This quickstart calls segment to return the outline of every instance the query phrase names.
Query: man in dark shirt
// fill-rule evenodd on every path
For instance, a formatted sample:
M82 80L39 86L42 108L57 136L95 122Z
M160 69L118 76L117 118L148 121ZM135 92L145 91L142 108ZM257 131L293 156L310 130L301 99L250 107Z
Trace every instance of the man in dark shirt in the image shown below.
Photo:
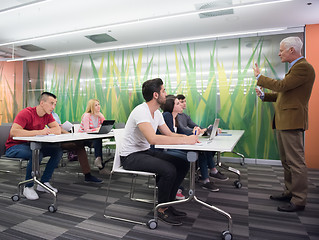
M184 113L179 113L177 116L178 125L182 132L187 135L192 135L195 127L200 128L200 133L202 134L208 129L204 128L204 129L201 128L191 120L190 116ZM227 181L229 178L222 173L216 169L215 164L210 169L210 171L209 176L215 179L222 181ZM186 108L186 99L184 95L180 94L176 96L179 101L184 111ZM216 152L213 152L213 157L215 153ZM215 163L214 160L213 163Z

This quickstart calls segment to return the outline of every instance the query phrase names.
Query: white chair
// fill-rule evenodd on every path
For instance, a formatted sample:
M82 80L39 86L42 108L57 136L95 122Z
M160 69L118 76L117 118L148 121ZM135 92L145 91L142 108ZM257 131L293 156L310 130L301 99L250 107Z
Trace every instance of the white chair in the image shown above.
M156 174L154 173L149 172L137 171L125 170L121 165L120 154L125 131L125 129L114 129L114 134L116 145L115 155L112 169L110 175L109 181L107 189L105 205L104 213L104 217L129 222L137 223L143 225L147 225L150 227L149 223L146 223L134 221L129 219L125 219L113 216L108 215L106 214L107 208L107 204L112 177L113 174L128 174L132 175L132 179L129 197L130 197L131 200L150 203L153 203L153 209L154 211L157 201L157 195L156 178ZM152 200L148 199L135 198L134 196L136 179L137 176L152 177L153 177L154 181L154 191L153 198Z
M80 125L82 124L79 124L75 123L74 125L73 123L74 133L78 133L78 132L80 128Z

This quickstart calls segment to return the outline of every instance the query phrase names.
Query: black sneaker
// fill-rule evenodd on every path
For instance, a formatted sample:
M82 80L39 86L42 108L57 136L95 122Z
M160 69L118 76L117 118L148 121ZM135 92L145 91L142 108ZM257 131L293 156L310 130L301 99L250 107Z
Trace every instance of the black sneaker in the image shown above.
M219 190L220 189L216 187L214 183L215 182L208 182L204 184L203 183L201 187L204 189L210 190L210 191L214 192L218 192Z
M182 223L178 218L174 216L172 212L167 209L164 212L164 213L158 211L158 219L159 219L165 223L170 225L177 226L182 225Z
M169 206L168 209L174 216L179 217L183 217L187 216L187 213L180 211L179 211L173 207L171 206Z
M229 178L219 171L218 172L214 174L212 173L209 174L209 176L215 179L222 181L227 181Z
M92 175L87 175L89 176L85 176L85 180L84 181L88 183L96 183L100 184L103 183L103 180L101 180Z

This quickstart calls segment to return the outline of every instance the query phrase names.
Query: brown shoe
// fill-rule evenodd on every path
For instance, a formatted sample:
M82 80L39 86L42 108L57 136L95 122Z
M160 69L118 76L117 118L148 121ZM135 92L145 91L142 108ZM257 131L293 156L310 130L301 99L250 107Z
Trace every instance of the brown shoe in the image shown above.
M305 206L300 205L296 205L290 202L288 205L278 206L277 210L279 211L286 212L290 212L303 211L305 208Z
M282 192L281 194L273 195L270 196L270 199L279 201L290 202L291 198L291 196L289 195L284 195Z

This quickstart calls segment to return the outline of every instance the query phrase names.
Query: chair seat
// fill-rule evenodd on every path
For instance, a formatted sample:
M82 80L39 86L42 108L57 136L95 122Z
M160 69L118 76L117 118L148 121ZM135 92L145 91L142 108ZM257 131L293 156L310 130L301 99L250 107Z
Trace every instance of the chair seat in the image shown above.
M22 158L10 157L5 156L6 149L5 144L9 136L12 124L11 123L9 124L2 124L0 127L0 159L3 160L18 161L19 163L19 167L20 171L22 167L22 162L27 160Z
M129 194L129 198L134 201L144 202L149 203L153 203L153 210L155 209L157 201L156 174L151 172L128 170L124 169L121 165L120 155L123 140L125 136L125 129L124 128L120 129L114 129L114 134L116 146L115 150L115 154L114 158L113 165L111 172L107 189L105 204L104 213L104 217L133 223L137 223L145 226L145 222L138 221L117 216L112 216L107 213L108 199L112 176L114 173L127 174L132 175L132 179L131 186ZM136 180L137 176L141 176L148 177L150 183L150 177L153 177L154 182L153 193L153 199L136 198L134 197L135 187ZM154 213L154 219L155 217L155 211Z
M133 174L147 176L154 176L157 174L153 173L140 171L128 170L124 169L121 165L120 167L113 170L112 169L112 173L122 173Z
M115 146L116 144L116 142L114 141L102 141L102 145L105 146Z
M27 159L20 158L8 157L4 155L2 155L1 157L0 155L0 159L8 160L21 161L27 161Z

